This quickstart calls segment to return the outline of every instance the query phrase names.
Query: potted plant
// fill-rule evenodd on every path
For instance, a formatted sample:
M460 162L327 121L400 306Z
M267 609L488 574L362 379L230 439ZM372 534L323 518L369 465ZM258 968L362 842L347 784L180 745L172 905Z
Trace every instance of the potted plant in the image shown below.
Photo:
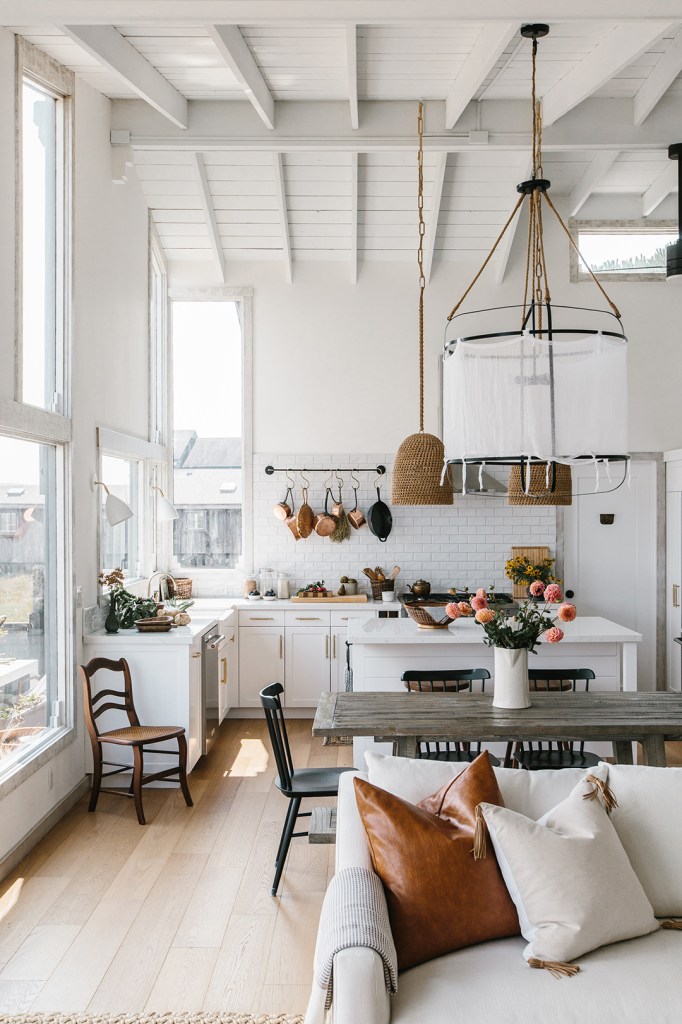
M545 587L552 583L560 583L559 578L552 574L554 559L548 557L543 559L538 563L533 563L527 556L520 555L506 561L505 574L515 584L526 587L528 596L532 598L538 596L532 594L530 587L535 582L542 583Z
M140 598L123 587L123 570L119 567L108 573L100 572L98 576L99 586L108 587L110 600L109 609L105 623L105 630L109 633L117 633L119 628L132 629L136 620L153 617L157 614L156 600Z
M558 643L565 637L562 629L554 624L558 621L569 622L575 619L577 612L573 603L563 601L561 589L556 583L545 584L537 579L531 585L532 594L541 603L529 602L524 604L514 616L506 616L503 612L490 610L485 590L481 587L469 602L452 603L446 607L446 614L453 619L472 614L485 632L484 643L494 648L494 685L493 706L508 709L517 709L530 707L528 676L528 652L537 653L536 648L542 636L549 643ZM553 619L548 609L550 604L561 602Z

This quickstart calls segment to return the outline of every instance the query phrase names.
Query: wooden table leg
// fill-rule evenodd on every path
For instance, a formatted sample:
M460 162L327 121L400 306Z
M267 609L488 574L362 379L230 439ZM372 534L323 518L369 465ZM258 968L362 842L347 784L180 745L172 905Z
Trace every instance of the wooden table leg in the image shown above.
M649 766L662 767L666 767L667 763L664 738L659 735L652 735L644 738L643 743L644 757L645 763Z
M613 741L612 745L614 758L616 764L628 764L632 765L634 763L633 758L632 741Z
M396 738L394 745L394 753L398 756L413 758L417 757L417 738L414 736L402 736Z

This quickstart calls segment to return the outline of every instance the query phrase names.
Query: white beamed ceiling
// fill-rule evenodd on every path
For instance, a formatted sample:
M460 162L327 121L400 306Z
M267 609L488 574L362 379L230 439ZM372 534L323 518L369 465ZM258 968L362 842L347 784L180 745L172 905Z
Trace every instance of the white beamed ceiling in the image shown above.
M231 265L244 260L285 260L278 152L282 153L284 200L293 265L305 261L415 260L417 222L415 150L363 147L361 130L356 145L294 149L278 143L277 103L353 103L348 64L355 66L360 125L363 129L363 104L372 105L374 119L381 103L445 101L474 47L486 46L486 22L469 20L434 21L417 17L421 5L415 0L415 23L375 19L369 24L321 21L239 24L238 29L275 104L275 127L269 131L269 145L253 148L195 148L201 152L229 279ZM427 148L424 161L425 215L435 261L480 261L488 251L516 200L515 184L527 170L527 152L482 145L445 155ZM169 260L213 260L211 241L192 147L151 146L132 138L134 165ZM247 101L248 91L214 42L208 24L165 23L140 16L139 23L115 24L117 31L188 101ZM544 168L555 196L568 196L589 177L591 215L599 215L599 199L604 196L605 217L613 216L615 197L626 197L633 209L669 164L664 146L626 145L594 185L588 171L599 149L595 149L575 147L545 153ZM550 35L541 41L537 88L541 98L577 68L597 46L607 47L619 21L572 19L552 22ZM8 25L112 100L139 100L132 84L101 63L61 29L57 9L54 22ZM504 51L491 53L490 72L469 99L479 101L480 127L485 128L483 110L508 101L528 100L530 85L529 44L516 36ZM596 100L632 102L680 32L680 22L661 22L661 38L591 93ZM682 76L672 73L658 91L682 103ZM230 127L222 118L215 132L229 139ZM659 219L670 205L662 204L652 216ZM673 66L678 40L665 61ZM440 190L440 205L434 203L434 180ZM679 129L672 125L670 142L678 141ZM476 126L469 112L465 130Z

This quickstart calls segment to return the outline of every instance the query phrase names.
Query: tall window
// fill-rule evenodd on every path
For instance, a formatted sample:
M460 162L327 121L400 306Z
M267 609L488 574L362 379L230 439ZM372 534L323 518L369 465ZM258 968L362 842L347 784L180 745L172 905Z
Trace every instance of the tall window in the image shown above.
M168 428L167 417L168 374L167 316L168 292L167 273L163 251L153 226L150 220L149 265L149 303L150 353L150 442L166 445Z
M64 606L66 536L63 511L63 452L59 446L0 435L0 775L18 760L24 759L49 731L64 724L65 648L62 639L66 634Z
M174 523L174 560L180 568L234 568L243 550L243 467L242 331L236 301L174 301L172 305L173 371L174 502L180 516Z
M20 64L18 137L20 165L20 256L18 263L21 302L18 323L19 401L52 411L65 414L65 371L69 312L70 208L70 73L23 43L19 48Z

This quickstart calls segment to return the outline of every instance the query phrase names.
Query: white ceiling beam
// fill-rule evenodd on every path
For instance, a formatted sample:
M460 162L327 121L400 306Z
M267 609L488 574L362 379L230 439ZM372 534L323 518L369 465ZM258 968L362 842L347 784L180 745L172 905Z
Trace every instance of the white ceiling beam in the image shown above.
M436 156L436 164L434 170L434 182L431 208L424 240L424 257L423 264L426 283L430 282L442 197L443 187L448 154L439 152Z
M610 150L598 153L591 161L571 192L569 200L569 217L575 217L589 197L595 190L619 155L617 151Z
M293 281L292 257L284 175L283 160L283 154L279 152L274 155L274 165L278 204L281 222L283 258L284 258L286 280L290 285Z
M348 87L350 110L351 125L353 129L359 129L358 85L357 76L357 26L354 24L346 25L346 45L347 65Z
M355 152L351 154L351 282L356 285L358 276L358 203L359 181L359 154Z
M200 198L206 222L215 264L218 271L221 283L226 283L226 274L224 253L209 183L207 177L203 155L197 151L194 155L195 161L195 168L200 188Z
M678 166L677 161L671 161L642 196L642 217L649 217L670 193L677 189L678 181Z
M109 0L105 3L100 0L0 0L0 24L46 26L61 21L148 25L158 23L185 25L216 23L275 25L286 23L343 23L349 20L364 24L393 24L414 25L417 15L420 22L430 21L442 24L457 21L491 22L509 19L510 0L457 0L456 5L450 0L382 0L287 0L177 0ZM609 0L608 6L590 0L554 0L550 6L553 20L565 22L642 19L643 11L661 19L679 19L679 0ZM522 0L516 5L519 21L538 21L548 14L547 5L534 0Z
M668 49L662 55L640 87L634 98L634 124L638 126L642 124L682 70L682 27L672 40Z
M445 127L450 130L459 119L467 106L519 29L519 22L505 22L483 26L471 52L466 59L461 70L446 97Z
M497 249L497 260L494 271L496 284L501 284L505 277L516 234L521 218L523 206L507 229ZM519 181L525 181L530 177L533 167L532 160L528 159L521 169L519 175ZM518 194L515 193L514 202L509 210L509 216L518 201Z
M242 86L247 97L268 129L274 129L275 121L275 104L274 99L238 27L234 25L209 25L208 30L223 59Z
M60 29L101 64L107 68L144 100L180 128L186 129L189 125L189 107L187 99L162 75L112 25L62 25Z
M670 29L671 25L655 21L641 21L617 25L585 58L545 94L542 103L543 125L549 126L595 92L657 42Z

